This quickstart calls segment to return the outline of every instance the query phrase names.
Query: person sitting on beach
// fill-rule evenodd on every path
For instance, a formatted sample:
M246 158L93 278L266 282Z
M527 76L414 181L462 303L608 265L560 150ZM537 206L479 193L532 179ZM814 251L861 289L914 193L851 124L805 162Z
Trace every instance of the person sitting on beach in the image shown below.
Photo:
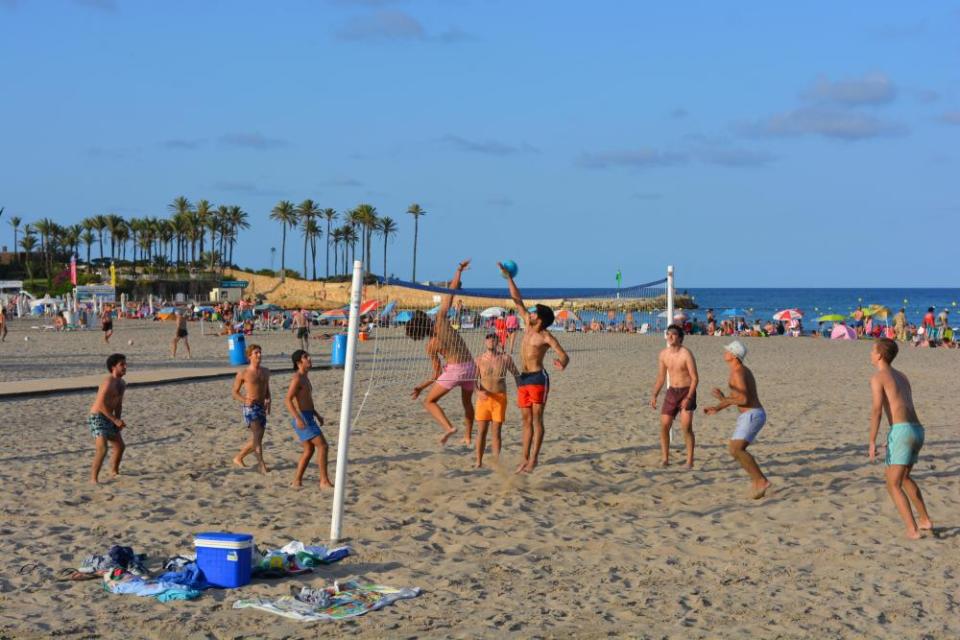
M415 311L405 329L406 335L415 341L428 338L425 349L432 363L433 373L431 378L414 387L412 398L417 399L422 391L432 386L425 402L426 409L445 431L438 442L443 446L456 431L437 402L456 386L461 387L461 399L464 410L465 434L464 442L469 446L472 442L472 431L474 420L472 397L477 376L475 363L469 349L460 334L451 327L447 314L453 302L453 291L460 287L462 273L469 265L470 260L465 260L459 264L449 287L450 291L443 299L434 320L422 311Z
M312 365L311 357L305 350L297 350L292 355L294 371L285 400L286 408L292 417L291 422L294 431L302 445L302 452L292 484L293 487L301 487L303 476L315 450L319 450L318 461L320 476L320 488L333 488L328 476L328 445L321 430L325 420L315 410L312 394L312 386L308 375Z
M103 333L104 342L106 345L113 334L113 327L112 312L109 307L105 306L101 314L101 329Z
M188 355L188 359L192 359L192 353L188 338L187 319L185 315L178 309L174 313L176 322L175 333L172 343L172 350L171 357L176 358L177 347L179 342L182 340L187 351Z
M256 344L249 344L246 349L246 355L250 362L248 366L237 373L234 381L231 396L243 405L243 419L250 432L250 438L233 459L236 466L245 467L244 458L252 452L257 457L259 473L266 474L269 470L264 462L262 450L262 441L271 407L271 396L269 384L270 370L260 366L262 355L261 347ZM240 394L243 388L246 395Z
M485 336L485 352L475 360L479 378L477 385L477 400L475 415L478 431L478 439L476 445L476 461L475 468L481 468L486 445L487 432L492 423L492 450L498 460L501 452L501 429L505 418L507 403L505 375L508 372L516 378L519 372L511 356L500 351L498 336L494 331Z
M65 331L67 327L67 323L62 311L58 311L54 318L54 325L56 332Z
M884 412L890 426L887 439L885 478L888 491L907 529L907 539L920 539L921 531L933 529L920 489L911 476L912 471L924 442L925 434L914 407L910 382L904 374L891 366L899 350L895 342L886 338L876 340L870 354L870 362L877 371L870 379L872 398L869 438L869 457L871 462L875 462L877 450L876 440ZM914 518L913 509L917 512L918 519Z
M564 370L571 359L548 328L554 321L553 309L542 304L536 304L534 312L527 312L525 326L521 344L521 357L522 371L518 378L518 403L523 419L523 458L515 473L531 473L537 465L545 431L543 417L549 390L549 377L544 369L543 360L548 350L552 348L558 356L553 361L557 370ZM525 313L527 308L511 274L498 262L499 268L508 281L510 293L518 313Z
M668 375L670 379L660 417L661 467L669 466L670 429L678 413L686 447L686 469L693 469L694 459L695 436L693 430L693 413L696 409L696 392L699 380L695 358L690 350L683 346L683 333L680 327L674 324L668 327L666 332L667 346L658 355L658 372L650 402L651 408L656 409L658 396Z
M91 434L95 439L95 453L91 469L90 482L96 484L103 461L107 455L108 442L112 445L111 474L115 476L119 475L119 469L125 446L120 432L126 425L122 418L122 405L126 384L123 379L127 371L126 356L115 352L106 359L106 367L109 373L100 384L94 401L90 408L87 423Z
M717 405L703 409L706 415L713 415L730 406L736 406L740 412L735 430L729 442L728 449L733 458L738 461L751 478L752 486L752 498L761 499L771 484L761 471L755 459L746 449L753 443L766 421L766 415L758 396L756 382L752 372L743 363L748 350L741 342L734 340L724 348L723 358L727 362L730 373L728 381L730 392L727 396L718 388L712 389L712 395L720 401Z

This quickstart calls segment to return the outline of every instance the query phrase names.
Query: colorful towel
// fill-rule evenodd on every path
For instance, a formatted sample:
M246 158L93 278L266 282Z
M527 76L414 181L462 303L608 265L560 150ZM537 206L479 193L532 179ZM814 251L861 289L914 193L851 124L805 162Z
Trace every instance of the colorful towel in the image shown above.
M264 598L244 599L235 602L233 608L254 608L302 621L340 620L358 616L384 607L398 600L416 597L422 592L417 587L397 588L351 580L322 589L314 589L304 586L297 595L282 596L273 600Z
M330 549L324 546L305 546L301 542L294 540L278 550L269 549L265 550L257 549L253 557L252 576L263 578L274 578L300 574L310 572L313 567L338 561L350 554L350 546L343 546Z
M178 584L145 578L130 573L120 568L116 568L103 576L103 584L104 590L116 594L128 594L147 597L153 597L162 603L172 600L190 600L201 596L201 591Z

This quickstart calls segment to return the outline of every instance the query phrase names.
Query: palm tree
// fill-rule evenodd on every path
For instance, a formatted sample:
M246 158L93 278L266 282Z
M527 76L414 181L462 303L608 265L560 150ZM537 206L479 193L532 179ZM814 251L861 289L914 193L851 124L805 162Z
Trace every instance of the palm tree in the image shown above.
M78 224L68 226L63 229L63 237L64 243L68 251L70 258L78 254L80 236L82 232L82 226Z
M15 258L19 263L19 251L18 238L19 228L23 220L19 217L10 217L9 224L13 227L14 235L14 242L13 246L14 248Z
M34 224L34 227L41 237L41 250L44 268L47 276L47 282L48 288L52 286L51 273L51 267L52 261L51 257L52 249L52 238L55 231L55 223L48 218L44 218Z
M239 230L244 229L249 229L248 215L240 206L234 205L229 207L228 214L226 220L229 231L229 264L233 265L233 250L238 237Z
M86 254L86 264L89 271L90 265L90 256L92 245L95 241L96 237L92 230L88 228L84 228L79 238L87 247Z
M280 278L281 282L285 281L285 245L287 228L296 226L297 222L297 214L294 206L290 201L282 200L271 211L269 218L277 221L281 223L283 232L282 236L281 257L281 273Z
M385 281L387 277L387 246L389 238L397 233L398 228L395 222L392 218L386 216L378 219L377 229L378 233L383 237L384 243L383 276Z
M343 236L344 246L344 273L348 276L352 271L352 265L355 260L355 253L356 243L358 239L356 228L353 224L348 224L343 226L344 238ZM350 253L350 260L348 262L346 253L349 247Z
M34 228L29 224L24 227L24 234L21 240L21 246L26 254L24 256L28 279L29 280L33 280L32 263L32 253L36 246L36 238L34 234Z
M93 228L97 231L99 238L100 259L104 259L103 246L103 234L107 227L107 218L103 215L95 215L92 219Z
M372 264L371 245L372 237L377 225L377 213L375 207L366 203L361 203L355 208L356 215L363 228L363 234L361 238L361 242L364 246L363 252L365 261L365 266L364 270L366 274L372 273Z
M316 280L316 249L317 239L322 233L322 232L316 219L310 219L303 226L303 233L309 240L311 250L313 270L313 280Z
M315 221L320 214L320 209L312 199L306 199L297 206L296 211L302 229L304 238L304 262L303 277L307 280L307 248L312 232L308 231L309 223ZM316 223L312 226L316 230Z
M188 199L184 196L178 196L168 205L168 209L173 212L175 221L178 229L178 256L177 261L179 266L186 257L185 243L190 234L190 216L192 212L192 205Z
M415 221L414 237L413 256L412 281L416 282L416 263L417 253L418 231L418 225L419 217L426 215L426 211L421 208L419 204L415 203L408 207L407 213L413 216Z
M109 214L105 216L105 228L110 233L111 239L110 243L111 253L111 260L115 260L116 254L117 237L120 229L125 224L123 218L115 214Z
M343 240L343 231L341 228L337 228L332 231L332 235L328 234L328 250L329 248L329 244L332 242L334 249L334 271L336 275L339 275L338 265L339 267L339 254L338 250L339 246Z
M111 238L116 240L119 251L118 252L118 257L122 260L126 260L126 243L130 240L131 232L131 228L128 222L122 219L120 224L116 229L111 232Z
M211 219L213 216L213 208L211 203L207 199L202 199L196 203L195 210L199 236L199 251L202 256L205 249L205 244L204 240L206 231L210 227ZM214 244L211 240L211 246Z
M321 215L326 219L327 224L326 261L326 277L330 278L330 266L329 262L331 237L331 222L337 218L337 212L331 208L326 208L321 211ZM335 259L336 257L336 251L335 253Z

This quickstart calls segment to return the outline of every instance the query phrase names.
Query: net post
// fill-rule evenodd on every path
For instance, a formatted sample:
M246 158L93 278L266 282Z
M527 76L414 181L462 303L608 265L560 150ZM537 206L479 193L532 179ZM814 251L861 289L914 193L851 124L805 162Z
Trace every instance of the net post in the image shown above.
M673 324L674 314L674 269L673 265L667 265L667 272L666 297L667 311L666 326ZM671 445L674 441L672 424L668 436L668 441ZM669 371L666 378L667 389L670 389ZM666 338L666 329L663 336Z
M362 261L354 261L349 313L348 332L340 413L340 421L338 437L337 460L330 538L331 542L338 542L341 538L342 520L345 495L346 474L351 421L356 345L358 337L359 309L362 292Z

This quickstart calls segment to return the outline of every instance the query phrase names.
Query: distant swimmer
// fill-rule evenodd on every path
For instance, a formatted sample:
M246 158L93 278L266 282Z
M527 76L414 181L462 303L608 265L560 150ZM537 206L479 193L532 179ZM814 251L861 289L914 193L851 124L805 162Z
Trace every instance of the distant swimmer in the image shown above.
M183 313L178 309L175 313L176 325L174 338L172 342L172 357L175 358L179 341L182 340L187 350L188 358L192 358L191 350L188 338L187 319Z
M883 413L887 416L890 427L887 440L885 477L887 489L907 529L907 539L920 539L921 531L932 530L933 525L930 519L919 487L910 475L916 463L925 438L925 431L919 420L913 404L911 384L905 375L891 366L898 352L898 346L894 341L884 338L876 339L870 354L871 363L877 371L870 380L872 399L869 439L869 456L872 463L876 458L876 441ZM917 514L916 520L913 513L914 508Z
M736 406L740 412L735 430L729 442L729 452L750 476L752 483L752 495L754 499L761 499L771 484L762 472L753 456L746 449L753 443L766 421L766 415L758 396L756 382L752 372L743 363L747 353L746 347L737 339L725 346L723 357L729 367L730 373L728 381L730 392L727 396L718 388L712 389L712 395L721 402L704 410L707 415L713 415L730 406Z
M302 454L297 466L292 486L301 487L304 473L315 451L318 451L318 462L320 474L320 488L333 488L328 476L328 445L321 430L325 419L315 410L312 393L313 389L309 376L309 372L312 366L312 360L310 354L303 350L297 350L292 355L294 371L285 399L285 405L292 418L291 422L294 431L302 445Z
M527 314L521 342L521 372L517 379L518 391L518 403L523 419L523 459L515 473L531 473L537 465L545 431L543 417L549 390L549 376L545 370L543 361L548 350L552 348L557 355L553 362L558 370L564 370L571 360L556 338L548 329L554 323L554 311L544 304L535 304L534 311L529 312L511 274L498 262L499 267L508 281L510 293L518 313Z
M465 260L459 264L448 288L452 291L444 296L434 320L421 311L415 311L405 330L407 336L414 340L428 339L425 348L432 364L432 377L413 388L412 398L417 399L424 390L432 386L425 402L426 409L445 431L438 441L442 446L456 431L437 402L458 385L461 389L461 399L464 411L464 421L466 429L464 442L469 445L472 440L472 431L474 420L474 411L472 400L477 374L476 367L469 349L461 336L450 324L448 314L453 302L453 291L460 287L462 272L468 268L470 260Z
M246 349L246 355L250 361L249 365L237 373L232 390L232 397L243 405L243 420L250 433L250 438L233 460L235 464L242 467L246 466L244 460L247 455L254 453L257 459L260 473L267 473L269 470L265 464L262 449L262 442L271 406L271 396L269 384L270 371L260 366L262 355L261 346L251 343Z
M486 446L487 432L492 426L492 449L495 457L499 458L501 451L501 429L505 419L507 402L505 374L509 372L515 379L519 372L511 356L501 351L499 338L496 332L490 332L485 337L485 352L475 360L479 374L479 380L477 386L477 402L475 413L478 429L478 438L476 446L476 468L481 468Z
M109 373L100 384L94 401L90 408L87 423L91 434L95 439L95 453L91 470L90 482L96 484L103 461L107 453L108 443L112 446L111 472L113 476L119 475L119 468L125 447L121 432L126 425L122 418L122 406L126 385L123 379L127 371L126 357L122 354L111 354L106 361L106 367Z
M656 409L658 396L668 374L669 384L661 410L660 423L661 466L667 466L669 462L669 433L675 418L679 414L686 447L686 468L692 468L694 463L695 436L693 430L693 418L696 407L696 393L699 380L696 362L690 350L683 346L684 331L677 324L670 324L666 332L668 346L661 351L658 357L658 373L650 402L651 408Z

